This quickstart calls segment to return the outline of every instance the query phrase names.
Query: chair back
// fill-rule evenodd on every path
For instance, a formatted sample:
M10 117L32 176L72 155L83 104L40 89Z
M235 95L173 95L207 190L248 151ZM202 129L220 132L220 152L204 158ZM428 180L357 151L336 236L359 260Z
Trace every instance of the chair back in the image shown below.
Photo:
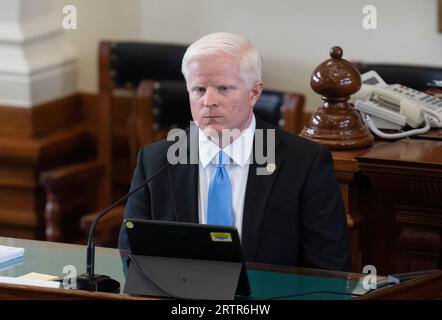
M141 80L155 80L159 81L166 80L184 80L181 71L181 62L187 47L187 45L154 43L134 42L110 42L111 58L110 64L112 81L115 87L126 88L130 87L136 88Z
M286 93L284 92L272 90L264 90L255 105L254 109L254 113L262 119L267 122L274 125L283 127L284 125L283 118L284 120L282 107L283 106L286 98Z

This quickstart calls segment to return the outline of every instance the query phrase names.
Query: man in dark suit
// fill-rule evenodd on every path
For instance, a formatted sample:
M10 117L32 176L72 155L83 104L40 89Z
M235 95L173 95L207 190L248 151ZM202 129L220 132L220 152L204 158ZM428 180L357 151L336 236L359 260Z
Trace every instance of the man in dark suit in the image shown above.
M288 133L261 120L253 115L253 108L262 91L260 55L252 44L241 36L224 33L214 33L201 38L189 47L184 57L182 70L186 80L192 115L197 127L185 132L186 162L167 166L166 170L160 171L167 163L171 163L171 147L176 146L175 142L165 140L145 147L139 152L137 165L132 182L132 188L161 171L146 187L130 197L125 209L125 218L137 218L202 223L235 225L240 235L245 261L347 271L349 264L348 239L345 213L339 188L333 169L330 153L326 147ZM119 242L119 248L129 248L126 232L122 226ZM258 161L257 150L264 150L270 160L264 164ZM192 148L197 150L197 163L189 163ZM255 138L263 132L264 139Z

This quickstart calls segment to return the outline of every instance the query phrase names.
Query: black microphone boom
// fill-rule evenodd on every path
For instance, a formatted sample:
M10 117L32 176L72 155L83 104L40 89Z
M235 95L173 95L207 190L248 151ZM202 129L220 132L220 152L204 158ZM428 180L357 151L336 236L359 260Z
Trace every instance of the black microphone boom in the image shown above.
M87 266L86 273L78 276L74 281L76 281L76 289L89 291L112 292L120 293L120 283L106 275L98 275L94 273L95 265L95 246L93 241L96 225L101 218L121 203L154 179L158 176L171 164L168 162L158 170L156 174L145 180L139 185L133 189L127 194L115 202L109 207L99 212L93 222L89 230L87 246ZM73 278L70 281L72 286Z

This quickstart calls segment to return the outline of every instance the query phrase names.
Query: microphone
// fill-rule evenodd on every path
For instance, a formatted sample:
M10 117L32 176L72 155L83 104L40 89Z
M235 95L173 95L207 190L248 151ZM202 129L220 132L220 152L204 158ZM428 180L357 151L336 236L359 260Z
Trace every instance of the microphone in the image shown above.
M132 190L127 194L113 203L112 205L107 208L100 211L90 227L89 232L87 246L87 266L86 273L74 278L76 282L76 289L90 291L109 292L120 293L120 283L106 275L98 275L94 273L95 265L95 250L94 239L93 241L96 226L99 220L105 215L133 194L138 191L162 173L165 169L172 164L168 161L164 166L159 169L154 175L146 179L139 185ZM72 277L70 280L72 286Z

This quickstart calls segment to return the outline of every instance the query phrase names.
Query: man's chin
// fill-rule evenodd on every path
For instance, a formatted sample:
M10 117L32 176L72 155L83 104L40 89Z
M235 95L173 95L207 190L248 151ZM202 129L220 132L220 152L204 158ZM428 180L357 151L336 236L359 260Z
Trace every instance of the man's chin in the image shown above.
M222 124L214 123L209 124L199 123L198 125L200 129L204 131L205 132L214 132L221 133L224 128L224 130L226 129Z

